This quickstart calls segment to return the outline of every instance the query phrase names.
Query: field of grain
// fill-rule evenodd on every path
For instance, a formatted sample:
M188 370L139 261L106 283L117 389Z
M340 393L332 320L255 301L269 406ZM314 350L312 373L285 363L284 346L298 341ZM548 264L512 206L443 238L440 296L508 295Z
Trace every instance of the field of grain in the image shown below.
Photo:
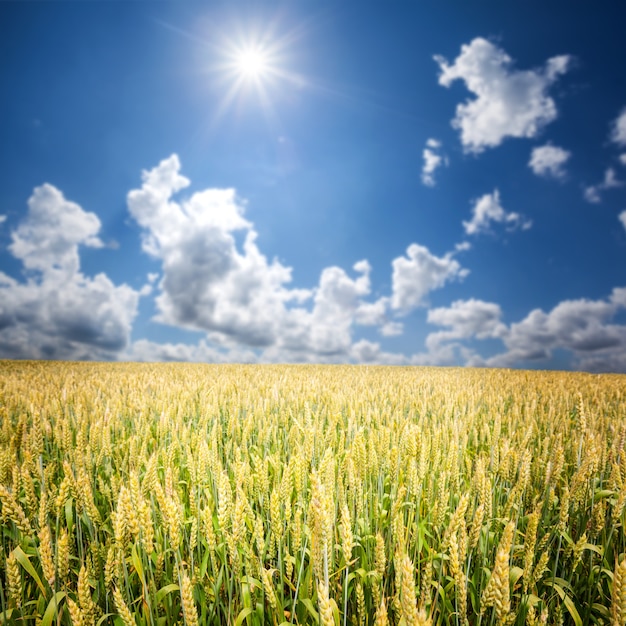
M44 624L193 625L200 624L403 624L499 625L508 624L626 624L626 537L624 529L626 493L626 380L624 376L494 370L336 366L275 366L0 362L0 623Z

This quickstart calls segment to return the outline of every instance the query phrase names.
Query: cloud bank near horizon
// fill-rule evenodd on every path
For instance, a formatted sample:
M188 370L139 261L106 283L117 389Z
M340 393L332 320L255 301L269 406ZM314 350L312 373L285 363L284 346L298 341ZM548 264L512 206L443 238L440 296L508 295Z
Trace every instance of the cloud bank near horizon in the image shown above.
M245 205L234 189L209 188L183 195L191 181L181 174L181 161L175 153L142 175L142 185L127 194L128 213L141 228L141 250L159 264L159 273L150 273L141 288L115 284L104 272L89 278L81 270L81 248L102 248L100 218L64 197L61 191L48 183L34 189L28 201L28 213L11 233L10 253L22 264L25 278L21 281L0 273L0 355L5 358L176 360L223 362L335 362L448 365L460 362L470 365L507 367L541 363L559 349L570 353L575 367L597 371L626 371L626 327L614 321L626 307L626 288L616 288L605 300L564 300L547 313L537 308L520 321L506 324L500 304L473 298L453 301L449 306L431 307L428 294L466 278L470 271L454 257L470 245L459 243L453 250L439 257L421 243L411 243L404 253L391 260L390 293L374 298L372 292L370 263L364 258L355 262L349 271L336 266L322 267L317 284L305 288L292 286L292 268L268 258L259 247L256 226L245 215ZM153 323L194 331L199 337L195 344L160 343L141 338L130 340L140 298L153 298L156 309ZM380 342L360 336L363 329L373 328L382 338L402 336L408 317L422 309L428 324L440 328L427 334L423 352L407 354L385 350ZM524 217L503 209L497 189L474 202L471 221L462 222L467 235L476 235L498 222L512 229L525 227ZM483 357L478 346L485 340L501 342L502 352Z

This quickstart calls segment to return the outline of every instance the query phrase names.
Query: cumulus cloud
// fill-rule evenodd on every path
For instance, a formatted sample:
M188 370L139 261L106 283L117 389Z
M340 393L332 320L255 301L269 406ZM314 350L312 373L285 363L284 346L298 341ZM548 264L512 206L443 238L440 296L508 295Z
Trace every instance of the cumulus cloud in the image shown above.
M0 224L4 223L6 221L7 217L6 215L0 215Z
M626 147L626 107L621 112L617 119L614 121L611 132L611 140L615 143L620 146Z
M385 323L387 318L386 316L389 302L389 298L383 297L374 302L360 302L355 312L355 318L358 323L365 326L377 326Z
M586 187L584 191L584 196L587 201L591 203L601 203L601 192L614 188L619 188L624 186L624 182L619 180L613 168L608 168L605 173L604 180L597 185Z
M189 181L180 174L180 162L174 154L151 170L143 173L143 187L130 192L127 199L130 213L144 229L143 247L146 252L161 260L163 276L159 284L160 292L156 299L160 321L170 325L237 336L240 342L249 346L261 347L273 344L285 312L285 303L310 298L311 292L287 289L285 285L291 281L291 269L275 261L269 262L256 245L257 233L243 215L243 205L237 198L234 189L208 189L195 193L181 203L172 200L172 196L189 185ZM244 234L243 250L238 249L235 238L237 231Z
M258 357L255 351L235 348L223 349L209 345L205 339L201 339L197 344L175 343L159 343L143 339L134 342L123 356L125 360L151 362L180 362L235 363L253 363L258 362Z
M175 155L143 174L143 186L128 193L129 210L142 228L142 249L160 261L160 272L149 274L147 284L140 290L114 283L103 273L90 278L80 271L80 248L101 246L99 217L65 198L59 189L47 184L35 189L28 203L28 212L11 233L10 253L23 264L27 279L20 281L0 271L0 355L7 358L174 360L222 362L354 362L400 364L426 364L515 365L550 359L557 349L572 352L577 367L597 371L626 371L626 327L614 320L626 307L626 288L618 288L605 300L566 300L547 313L537 308L520 322L505 325L500 305L476 299L463 300L427 311L427 321L442 328L426 337L426 352L408 356L384 351L378 342L354 339L355 326L374 326L384 338L401 334L404 326L398 319L419 307L426 307L428 294L454 280L462 280L468 273L453 256L470 245L460 243L455 250L438 258L424 246L411 243L405 254L392 261L391 294L372 299L369 261L357 261L349 271L334 266L323 268L318 283L310 289L291 288L291 268L270 260L258 249L255 225L244 216L245 205L231 189L207 189L176 200L172 197L189 186ZM155 290L159 321L205 333L197 344L157 343L143 339L130 343L130 336L140 297ZM469 232L479 232L495 221L523 227L522 218L502 210L497 191L477 201ZM486 360L466 344L467 341L501 339L507 351ZM626 210L618 217L626 229Z
M79 265L78 245L101 248L103 244L97 236L101 226L100 220L94 213L86 212L77 204L66 200L61 192L49 183L36 188L28 201L28 215L12 234L12 244L8 247L13 256L21 260L25 268L45 272L60 270L67 274L72 275L78 271Z
M294 338L298 339L302 330L306 330L307 344L321 355L347 354L352 342L351 330L360 304L359 298L370 293L369 265L366 261L355 264L353 269L361 274L357 279L350 278L344 270L338 267L327 267L322 272L318 288L315 290L313 311L309 314L297 316L302 327L292 327L296 332L291 336L286 337L286 347L299 347L297 343L290 344Z
M392 261L391 295L371 299L370 263L361 259L348 271L335 266L323 268L317 285L308 290L290 287L291 269L275 261L269 262L258 247L255 227L244 215L244 204L232 190L207 189L175 201L172 197L190 183L180 173L178 158L173 156L143 175L143 186L128 195L129 210L143 228L143 249L161 261L160 277L149 276L158 292L156 300L160 322L205 332L205 338L195 346L137 341L123 354L142 360L173 360L269 362L344 362L445 365L461 361L471 365L516 366L549 360L557 349L571 352L579 368L601 371L626 370L626 327L615 322L615 316L626 308L626 288L616 289L607 300L566 300L547 313L537 308L519 322L506 325L499 304L475 299L461 300L427 311L427 321L442 328L427 335L425 352L408 356L384 351L379 342L354 338L355 326L375 326L383 337L400 334L404 328L398 319L419 307L427 307L427 294L469 274L453 256L469 246L461 243L456 250L438 258L427 247L411 243L405 254ZM483 232L494 222L516 227L528 227L520 215L503 210L497 190L476 201L471 222L464 223L468 235ZM467 342L487 339L502 341L506 351L485 359ZM13 279L0 275L0 287L15 288ZM626 210L619 218L626 225Z
M404 325L400 322L393 321L389 321L382 326L380 330L381 334L386 337L397 336L403 334L404 330Z
M49 183L36 188L28 201L28 213L11 234L12 240L9 250L28 272L27 280L22 283L0 272L0 354L6 358L107 359L115 358L128 345L132 324L136 314L140 293L127 285L116 285L103 273L91 278L80 273L79 246L101 247L99 236L100 222L96 215L67 200L60 191Z
M353 362L365 364L396 365L411 365L411 359L403 354L388 352L383 350L378 342L374 342L363 339L354 343L350 352L350 358Z
M449 255L439 258L417 244L409 248L407 256L394 260L394 293L371 300L370 264L365 260L357 261L349 272L335 266L323 268L317 285L307 290L291 287L291 269L275 260L269 261L258 247L255 226L245 216L245 204L232 189L205 189L179 199L173 198L191 184L182 174L176 154L143 174L142 186L127 195L129 211L142 229L142 249L161 263L160 272L151 272L141 290L115 284L103 273L90 279L80 271L80 247L102 247L99 218L65 197L49 183L35 189L28 203L28 213L11 234L10 253L21 262L28 275L24 283L0 272L0 353L3 357L102 359L229 361L300 361L337 362L370 358L375 350L385 362L400 362L403 358L386 355L372 344L353 342L355 326L374 326L383 337L401 335L404 324L389 317L423 303L426 294L454 277L462 277L467 272ZM129 340L140 297L154 292L158 322L206 333L205 338L195 345Z
M430 333L425 341L428 352L414 357L425 364L453 364L459 354L466 362L471 360L476 365L477 354L462 344L460 340L475 339L502 338L506 333L508 327L501 321L502 311L498 304L471 298L467 300L460 300L453 302L451 306L432 309L428 311L427 321L432 324L448 328L448 329Z
M426 339L426 352L412 355L407 361L413 364L448 365L461 362L468 366L523 367L533 362L538 365L551 359L557 350L570 354L574 368L590 371L626 371L626 325L616 322L616 317L626 309L626 288L615 288L607 299L595 300L583 299L562 301L547 313L540 309L533 310L521 321L507 325L502 320L502 311L499 304L475 299L454 301L450 306L431 309L428 313L427 322L447 328L429 334ZM502 341L506 351L486 359L465 342L488 339Z
M423 157L424 161L421 178L424 185L433 187L435 184L435 180L434 173L440 166L449 164L447 158L440 154L441 142L435 139L431 138L426 141L426 147L423 151Z
M497 147L507 137L528 138L535 137L546 125L555 120L558 114L555 102L547 93L554 82L570 68L572 57L565 55L549 58L543 68L531 70L513 70L513 60L500 48L483 38L476 38L470 44L462 46L460 54L451 65L444 57L438 55L433 57L441 69L439 83L447 88L456 80L463 80L467 88L475 97L457 106L453 127L459 130L462 144L467 152L479 153L490 147Z
M501 321L502 311L498 304L471 298L473 299L454 301L450 307L442 307L429 310L427 320L430 323L451 328L446 333L453 338L464 338L475 337L479 339L494 337L501 337L506 331L506 327Z
M621 164L626 166L626 153L624 153L620 155L619 158Z
M349 343L341 352L316 353L311 351L289 351L277 345L258 353L236 344L217 346L203 340L194 346L183 344L158 344L144 340L136 341L127 355L134 360L178 360L224 362L265 362L290 361L331 363L346 362L404 365L451 365L462 363L469 366L524 367L533 362L537 365L549 361L557 350L568 352L573 356L572 366L587 371L626 371L626 326L615 322L615 317L626 309L626 288L616 288L606 300L565 300L547 313L539 309L531 311L522 321L508 325L502 321L501 305L472 298L453 302L450 306L431 309L427 314L427 322L445 328L431 333L426 338L426 351L409 355L385 351L380 343L364 339ZM501 340L507 351L486 359L475 349L467 345L468 340Z
M563 179L566 174L564 166L571 156L570 152L559 147L547 144L533 149L529 163L529 166L536 175L549 178Z
M525 230L531 227L532 222L526 219L518 213L505 211L501 204L499 191L497 189L491 194L486 194L476 200L472 210L472 220L462 222L467 235L474 235L488 231L492 222L501 223L505 224L509 229L514 230L520 228Z
M404 313L422 304L427 293L454 278L462 278L467 272L449 255L440 258L431 254L427 248L413 244L407 251L408 256L393 260L393 293L371 301L370 265L365 259L355 263L351 273L334 266L323 268L317 285L309 289L297 289L290 286L292 269L275 260L270 262L257 245L257 233L252 222L244 216L245 205L232 189L208 189L175 199L191 182L180 173L180 162L175 154L144 174L141 188L132 190L127 197L129 211L143 229L143 250L161 262L160 280L156 286L157 320L162 323L205 333L208 341L223 356L234 349L253 351L259 359L273 361L331 361L351 358L355 325L375 326L383 336L398 335L404 330L402 324L390 318L391 313ZM144 342L135 348L149 354L157 348ZM187 354L182 348L168 346L169 354ZM191 356L204 354L201 350Z
M612 322L615 316L626 308L626 288L616 288L606 300L579 299L562 301L548 313L540 309L534 309L520 322L511 325L502 339L508 351L493 357L486 362L492 366L503 366L520 365L524 362L550 359L556 349L566 350L574 355L575 365L582 369L597 371L626 371L626 326Z
M425 297L430 291L443 287L447 282L457 279L462 279L470 272L460 266L450 253L440 257L432 254L427 247L416 244L412 244L407 248L406 255L393 259L392 288L391 304L392 308L402 313L407 313L417 307L425 305Z
M404 327L401 322L393 321L389 319L390 297L381 297L373 302L368 302L360 301L355 312L355 322L360 325L367 326L377 326L379 331L382 336L397 336L403 333Z

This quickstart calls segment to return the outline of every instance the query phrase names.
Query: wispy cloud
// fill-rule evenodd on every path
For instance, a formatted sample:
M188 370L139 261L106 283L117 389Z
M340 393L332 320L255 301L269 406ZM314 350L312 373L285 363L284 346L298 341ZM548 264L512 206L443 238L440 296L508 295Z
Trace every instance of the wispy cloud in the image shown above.
M626 108L624 108L618 117L613 123L610 136L611 140L619 146L626 147Z
M507 212L502 206L499 192L496 188L493 193L484 195L476 200L472 209L472 220L462 222L467 235L475 235L489 231L492 223L499 223L507 225L510 230L521 229L526 230L531 227L532 223L517 212Z
M600 183L596 185L586 187L584 191L584 198L591 203L600 203L602 199L601 197L601 193L607 190L624 186L624 182L617 179L617 176L613 168L608 168L605 172L604 180Z
M441 141L431 138L426 141L426 146L423 151L423 161L424 159L421 178L424 185L432 187L436 184L434 173L439 167L448 165L448 159L440 153L441 145Z

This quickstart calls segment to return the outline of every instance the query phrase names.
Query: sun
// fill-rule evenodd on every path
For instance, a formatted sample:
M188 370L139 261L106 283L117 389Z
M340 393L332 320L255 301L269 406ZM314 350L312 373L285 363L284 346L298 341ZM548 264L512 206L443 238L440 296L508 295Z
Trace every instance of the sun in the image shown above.
M236 65L239 73L243 76L253 78L259 78L268 73L270 66L267 53L260 49L256 48L249 48L240 51L237 56L236 61Z
M290 69L291 61L288 49L298 34L290 31L283 35L278 35L275 24L257 32L246 32L240 29L216 42L215 47L216 56L215 63L211 69L217 79L215 84L223 88L212 115L211 127L217 126L218 121L228 112L235 110L238 114L246 110L259 109L268 120L268 124L280 135L280 126L278 119L277 103L283 99L289 87L302 89L303 81L301 75Z

